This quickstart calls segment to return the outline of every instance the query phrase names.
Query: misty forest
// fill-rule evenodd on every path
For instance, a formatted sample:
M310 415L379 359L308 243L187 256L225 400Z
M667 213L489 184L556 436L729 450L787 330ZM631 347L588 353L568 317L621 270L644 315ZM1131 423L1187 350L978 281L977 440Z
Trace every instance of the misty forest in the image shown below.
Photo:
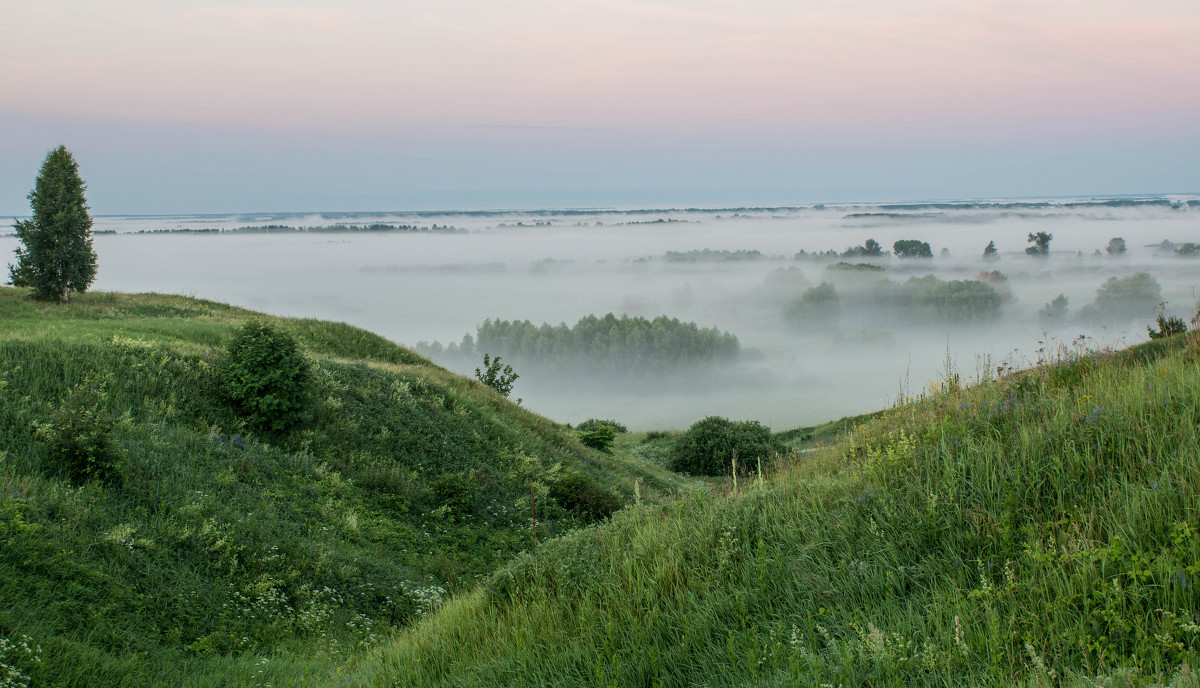
M952 373L967 379L1035 363L1061 347L1120 347L1144 340L1161 304L1168 316L1191 317L1200 266L1200 201L1187 197L1125 199L841 205L711 210L556 211L97 218L96 250L106 268L97 278L97 289L182 293L284 315L342 320L377 332L461 373L470 374L485 354L500 356L520 374L514 393L530 409L564 422L619 415L634 429L682 428L708 413L757 420L778 428L807 425L895 402Z

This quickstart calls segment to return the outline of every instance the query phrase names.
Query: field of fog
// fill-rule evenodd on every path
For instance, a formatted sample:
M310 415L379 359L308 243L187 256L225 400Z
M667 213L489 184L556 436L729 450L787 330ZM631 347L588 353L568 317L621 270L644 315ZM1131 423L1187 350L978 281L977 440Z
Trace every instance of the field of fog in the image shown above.
M102 217L96 219L97 290L175 293L217 300L281 315L335 319L367 328L405 345L458 342L489 318L572 325L587 315L667 316L737 335L741 353L710 365L653 374L562 375L526 361L512 394L526 406L561 422L610 417L635 429L682 428L709 414L760 420L778 430L881 408L954 371L969 379L1002 365L1029 366L1046 346L1070 345L1082 336L1088 346L1122 346L1145 340L1155 309L1139 302L1136 312L1096 308L1097 291L1105 281L1146 272L1159 287L1168 312L1189 321L1200 276L1200 258L1176 256L1176 245L1200 241L1200 201L1187 197L1143 201L848 205L774 209L575 211L148 217ZM989 283L1002 298L997 315L982 322L929 320L872 301L882 279L900 286L912 277L932 275L943 281L972 280L996 270ZM861 246L870 238L889 250L897 239L928 241L933 258L800 256ZM806 318L787 316L791 304L822 282L832 284L839 297L836 309ZM1052 233L1049 256L1028 256L1028 234ZM325 231L237 232L229 229L266 226L323 227ZM412 231L335 231L339 225L404 225ZM838 262L870 262L884 270L849 271L830 268ZM469 374L479 362L443 357L442 364ZM1104 249L1113 237L1123 237L1128 252L1111 256ZM1050 317L1040 311L1060 293L1068 305ZM11 257L16 239L0 235L0 253ZM981 256L990 240L999 252L993 261Z

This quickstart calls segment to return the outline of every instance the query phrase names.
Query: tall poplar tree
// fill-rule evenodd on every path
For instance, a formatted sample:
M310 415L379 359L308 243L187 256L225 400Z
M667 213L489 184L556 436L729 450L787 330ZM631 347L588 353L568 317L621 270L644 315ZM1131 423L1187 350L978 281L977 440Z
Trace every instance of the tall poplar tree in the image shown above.
M10 279L14 286L26 286L32 288L35 298L67 302L71 292L83 292L93 283L97 269L97 258L93 248L91 232L92 223L84 193L86 186L78 172L78 165L73 156L63 145L46 154L34 187L28 196L32 209L32 219L15 222L14 229L21 244L15 251L17 262L9 265Z

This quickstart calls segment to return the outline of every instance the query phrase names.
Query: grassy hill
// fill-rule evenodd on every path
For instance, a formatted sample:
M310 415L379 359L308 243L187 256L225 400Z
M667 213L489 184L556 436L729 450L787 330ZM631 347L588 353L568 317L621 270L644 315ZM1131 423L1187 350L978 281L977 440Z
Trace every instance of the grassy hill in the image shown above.
M939 392L856 423L837 442L795 455L770 478L627 509L608 522L547 541L516 559L471 591L348 668L353 685L674 687L727 686L1200 685L1200 528L1200 339L1192 333L1098 356L1065 356L1055 364L966 388L948 384Z
M432 611L454 592L471 588L532 544L586 524L589 517L560 506L551 495L564 478L614 493L625 503L686 484L655 464L624 451L612 456L587 450L566 429L371 333L335 322L266 318L294 332L314 366L313 401L300 429L281 436L256 434L231 408L213 372L234 329L259 314L207 301L159 295L82 294L66 306L31 302L23 290L0 288L0 656L0 676L37 685L284 685L329 682L346 660ZM108 418L123 467L112 484L73 481L49 447L46 430L63 407L86 409L95 418Z

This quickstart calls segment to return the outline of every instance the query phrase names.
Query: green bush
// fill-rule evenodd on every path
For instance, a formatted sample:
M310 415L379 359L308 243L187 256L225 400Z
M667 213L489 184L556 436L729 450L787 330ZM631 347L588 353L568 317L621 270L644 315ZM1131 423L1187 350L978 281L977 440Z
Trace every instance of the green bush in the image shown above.
M449 473L443 475L434 482L431 489L440 507L444 508L452 514L461 515L469 514L474 511L478 492L478 483L469 476L462 473Z
M575 429L581 432L587 432L595 430L600 426L607 426L613 429L617 433L627 433L628 429L625 425L614 420L608 419L602 419L590 418L579 423Z
M312 376L310 365L300 350L296 339L290 334L264 321L250 321L237 331L219 368L218 374L226 392L239 412L249 418L252 424L260 428L277 432L282 432L296 425L302 417L308 401Z
M562 508L586 520L598 520L606 518L625 505L619 496L603 487L585 475L573 473L563 477L551 487L550 495Z
M49 422L36 424L36 434L47 443L52 467L63 471L77 484L93 479L106 483L120 483L123 458L112 439L112 432L119 421L105 409L107 400L106 379L96 383L86 381L71 390L62 404L52 415Z
M580 440L584 445L598 450L607 452L615 438L616 430L612 427L608 425L597 425L594 430L579 432L578 435Z
M766 463L779 448L772 436L769 429L756 421L735 422L723 417L710 416L694 424L676 440L671 453L670 468L678 472L712 476L730 474L735 454L740 470L748 470L761 462Z

